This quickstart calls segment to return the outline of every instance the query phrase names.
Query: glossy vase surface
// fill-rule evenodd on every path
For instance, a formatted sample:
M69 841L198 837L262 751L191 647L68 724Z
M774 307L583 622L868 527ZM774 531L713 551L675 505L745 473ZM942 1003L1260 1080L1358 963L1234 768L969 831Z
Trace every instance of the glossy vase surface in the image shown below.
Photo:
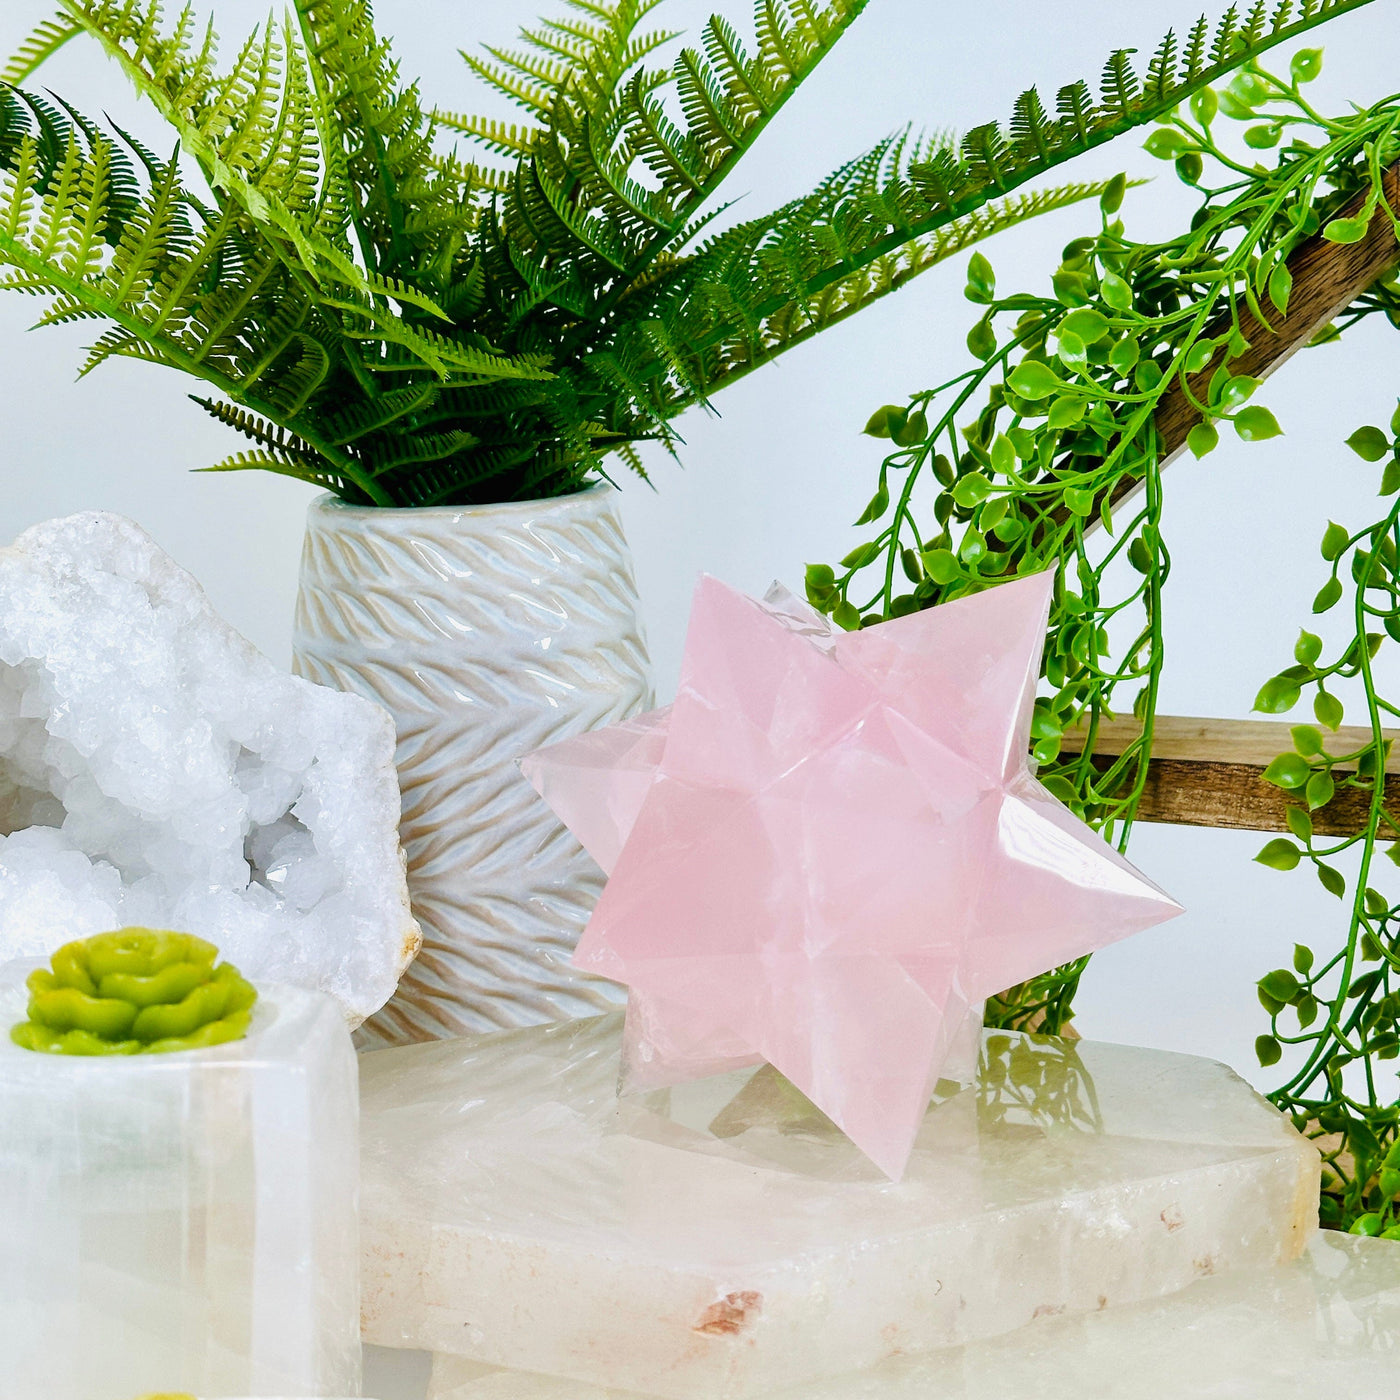
M362 1049L596 1014L619 1003L623 990L573 971L568 959L601 888L601 873L521 776L517 761L533 749L640 712L652 703L649 666L617 491L605 484L556 500L476 507L377 510L319 497L309 512L294 630L294 669L303 677L377 700L395 718L410 892L425 944L390 1003L358 1033Z

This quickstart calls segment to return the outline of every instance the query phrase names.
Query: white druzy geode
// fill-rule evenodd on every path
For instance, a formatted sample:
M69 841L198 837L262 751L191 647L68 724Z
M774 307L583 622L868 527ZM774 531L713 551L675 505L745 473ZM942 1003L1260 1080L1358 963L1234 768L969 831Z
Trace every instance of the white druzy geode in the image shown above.
M46 954L67 940L130 924L177 928L209 939L250 978L327 990L355 1025L386 1002L421 942L406 890L392 724L386 712L362 698L323 688L280 671L216 614L199 585L132 522L112 514L89 512L37 525L0 552L0 959Z

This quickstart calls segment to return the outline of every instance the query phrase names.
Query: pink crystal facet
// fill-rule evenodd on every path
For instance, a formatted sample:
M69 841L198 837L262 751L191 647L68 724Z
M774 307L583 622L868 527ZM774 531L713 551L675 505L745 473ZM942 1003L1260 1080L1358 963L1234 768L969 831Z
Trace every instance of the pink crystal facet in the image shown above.
M794 1083L893 1179L901 1176L937 1077L954 1050L971 1006L989 995L1180 913L1179 907L1034 780L1028 761L1030 726L1052 583L1048 572L847 635L781 589L760 603L707 576L696 589L675 705L539 751L524 760L529 779L611 877L574 956L576 965L629 986L625 1078L634 1087L657 1087L766 1059Z

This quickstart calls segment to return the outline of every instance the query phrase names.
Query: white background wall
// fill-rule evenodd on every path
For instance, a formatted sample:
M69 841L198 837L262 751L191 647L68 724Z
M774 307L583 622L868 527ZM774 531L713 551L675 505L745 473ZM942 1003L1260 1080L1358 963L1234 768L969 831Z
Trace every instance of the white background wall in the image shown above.
M702 568L751 590L777 577L799 586L804 561L834 560L858 541L850 525L870 494L882 451L858 431L872 409L963 368L970 307L961 299L964 257L725 393L719 417L689 416L683 468L653 460L656 489L628 483L625 506L662 693L673 687L689 593ZM93 337L80 328L23 333L36 307L15 295L0 300L0 538L46 517L95 506L132 515L203 581L218 608L275 659L286 663L302 515L310 491L272 476L192 476L189 471L233 450L228 437L183 397L191 386L158 369L113 362L83 384L73 382L80 347ZM1263 394L1286 428L1283 439L1246 449L1231 437L1206 462L1174 465L1168 479L1166 534L1174 553L1163 708L1168 713L1245 717L1260 681L1290 661L1292 641L1320 581L1315 547L1328 516L1356 525L1370 519L1376 474L1339 445L1357 424L1387 421L1400 391L1400 337L1380 323L1289 363ZM732 179L748 213L804 191L835 165L908 120L923 128L965 127L1008 114L1016 93L1034 81L1043 92L1096 71L1113 46L1153 46L1168 23L1185 29L1202 0L1159 0L1152 6L1081 0L1073 5L1007 0L955 5L926 0L871 0L869 10ZM1253 1065L1252 1039L1264 1027L1252 983L1303 937L1324 945L1344 927L1342 908L1304 873L1284 877L1251 863L1259 837L1144 826L1135 837L1134 859L1189 907L1187 916L1099 956L1085 983L1079 1024L1087 1035L1215 1055L1267 1088L1273 1076ZM428 98L457 109L488 105L455 52L479 42L505 42L537 13L537 0L378 0L380 29L395 36L408 73L422 73ZM1393 86L1400 16L1387 0L1326 29L1327 69L1315 90L1323 106L1376 100ZM1125 205L1130 232L1170 232L1186 202L1168 167L1147 159L1133 138L1065 170L1069 179L1125 170L1159 177ZM1061 245L1094 222L1093 211L1069 209L987 245L1002 287L1047 285ZM88 111L107 110L163 146L169 143L92 48L71 47L44 79ZM0 48L8 50L49 11L43 0L2 0ZM229 46L265 14L265 0L218 0L219 27ZM692 30L715 4L670 0L661 16Z

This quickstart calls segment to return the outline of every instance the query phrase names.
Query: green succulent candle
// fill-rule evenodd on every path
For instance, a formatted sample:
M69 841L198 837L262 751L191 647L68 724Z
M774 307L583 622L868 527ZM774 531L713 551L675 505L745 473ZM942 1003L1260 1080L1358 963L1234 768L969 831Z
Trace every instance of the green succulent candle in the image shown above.
M41 1052L87 1056L169 1052L208 1047L244 1037L258 993L230 963L216 964L218 953L214 945L188 934L130 927L64 945L51 956L51 968L35 970L26 981L30 994L27 1020L12 1027L11 1040L23 1048Z

